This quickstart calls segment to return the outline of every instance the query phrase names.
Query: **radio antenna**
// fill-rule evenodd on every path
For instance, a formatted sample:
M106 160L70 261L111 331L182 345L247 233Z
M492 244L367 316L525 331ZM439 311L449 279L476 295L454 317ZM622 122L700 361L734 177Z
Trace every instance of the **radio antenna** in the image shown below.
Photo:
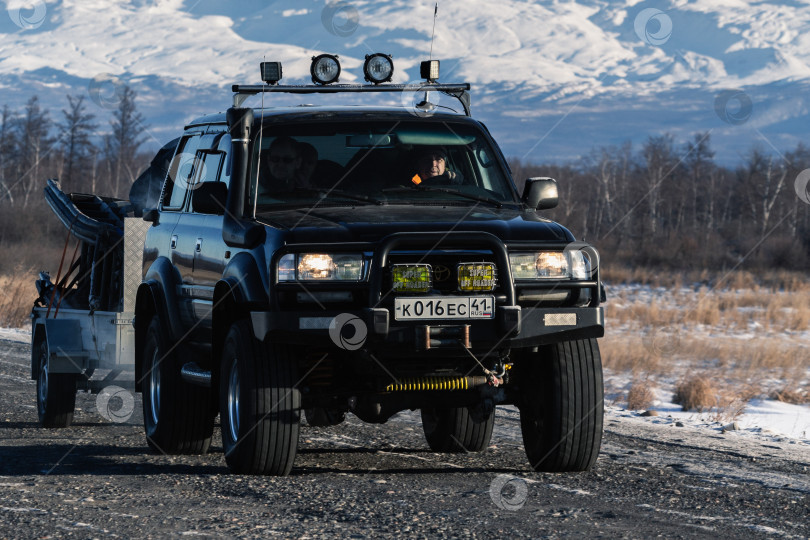
M438 7L438 2L435 3L434 14L433 29L432 33L431 42L430 53L429 60L432 60L432 53L433 43L435 35L435 27L437 15Z

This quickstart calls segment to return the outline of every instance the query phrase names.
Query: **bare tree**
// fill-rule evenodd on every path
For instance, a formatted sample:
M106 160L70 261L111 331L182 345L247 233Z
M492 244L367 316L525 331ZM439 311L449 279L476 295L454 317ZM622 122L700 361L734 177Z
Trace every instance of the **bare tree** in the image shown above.
M107 153L110 161L112 188L117 196L120 183L123 179L127 185L133 181L137 175L136 164L136 156L138 149L143 143L145 139L141 136L145 130L144 120L141 114L137 111L135 102L136 94L130 87L125 86L121 94L121 100L118 107L113 113L113 119L111 120L112 132L107 142Z
M43 162L50 151L53 140L49 135L51 123L48 111L40 108L38 97L34 96L28 100L23 115L18 119L16 127L17 135L16 146L21 165L20 175L17 180L20 184L23 194L23 207L27 207L31 195L35 187L41 183L41 173Z
M68 108L62 110L64 120L59 125L62 135L62 141L64 156L64 169L63 184L68 185L74 185L74 175L87 169L90 165L91 156L95 154L94 145L91 139L92 132L98 127L93 121L95 115L85 112L84 95L81 95L77 98L67 95Z

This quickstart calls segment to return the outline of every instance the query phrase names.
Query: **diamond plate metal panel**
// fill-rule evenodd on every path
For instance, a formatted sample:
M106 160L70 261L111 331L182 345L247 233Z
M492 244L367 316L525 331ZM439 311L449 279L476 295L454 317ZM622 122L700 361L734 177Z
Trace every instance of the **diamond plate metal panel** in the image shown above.
M577 322L576 313L548 313L544 315L544 324L547 326L575 326Z
M147 232L151 224L139 218L125 218L124 237L124 272L123 305L123 312L134 312L137 289L142 280L142 264L143 250Z

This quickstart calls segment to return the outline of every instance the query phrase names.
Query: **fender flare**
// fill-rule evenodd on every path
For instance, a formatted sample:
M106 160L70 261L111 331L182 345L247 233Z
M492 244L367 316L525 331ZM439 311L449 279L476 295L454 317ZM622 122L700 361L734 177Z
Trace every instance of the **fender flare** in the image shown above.
M173 342L179 341L184 334L177 301L177 283L179 283L179 275L167 257L160 257L151 265L137 291L135 311L135 368L136 390L140 389L140 381L142 373L142 357L146 331L153 316L157 315L163 328L167 330L167 337Z
M247 252L241 252L234 257L225 269L221 278L216 284L214 290L212 320L212 358L216 359L220 357L225 338L232 322L241 318L247 318L251 310L265 310L269 304L269 297L267 287L262 278L262 274L254 257ZM218 361L212 362L218 369Z

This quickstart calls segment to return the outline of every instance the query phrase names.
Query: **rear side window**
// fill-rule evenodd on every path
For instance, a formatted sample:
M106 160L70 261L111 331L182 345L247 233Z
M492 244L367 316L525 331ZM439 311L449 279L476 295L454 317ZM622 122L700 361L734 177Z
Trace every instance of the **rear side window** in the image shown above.
M170 165L162 197L163 210L181 210L198 166L197 149L202 138L198 135L190 135L182 138Z

